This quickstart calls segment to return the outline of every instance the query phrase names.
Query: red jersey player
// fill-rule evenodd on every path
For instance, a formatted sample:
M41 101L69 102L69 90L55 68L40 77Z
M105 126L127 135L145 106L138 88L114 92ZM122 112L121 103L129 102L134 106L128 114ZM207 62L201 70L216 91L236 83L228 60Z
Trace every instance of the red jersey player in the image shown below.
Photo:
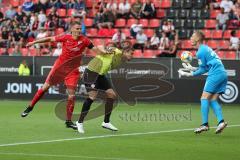
M72 123L71 118L74 107L75 97L75 92L77 84L80 78L80 73L78 69L80 65L81 61L82 53L86 48L92 49L95 53L101 53L102 51L93 45L88 38L81 35L81 24L77 22L73 22L71 25L71 34L66 34L58 36L45 38L34 41L27 44L27 48L31 46L38 43L53 42L61 42L63 47L62 49L62 53L59 57L55 62L42 88L37 91L31 102L21 115L22 117L26 117L33 109L35 105L41 98L44 94L51 86L64 82L67 88L68 93L68 97L66 109L67 111L65 126L69 128L77 129L76 125Z

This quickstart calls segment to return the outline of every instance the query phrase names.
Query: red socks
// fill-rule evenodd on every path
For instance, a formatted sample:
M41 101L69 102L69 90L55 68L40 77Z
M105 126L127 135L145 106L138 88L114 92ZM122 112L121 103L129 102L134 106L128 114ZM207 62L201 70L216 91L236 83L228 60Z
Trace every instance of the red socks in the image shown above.
M39 89L36 93L31 102L30 107L32 107L32 109L35 105L41 98L44 94L45 92L41 89Z
M67 115L66 113L66 119L67 121L71 121L74 108L75 102L75 97L73 98L68 98L66 107L66 111Z
M66 120L70 120L71 121L72 116L74 108L75 102L75 97L73 98L69 98L67 101L66 112L67 110ZM36 93L31 102L30 107L32 107L32 109L35 105L41 98L44 94L45 92L41 89L39 89Z

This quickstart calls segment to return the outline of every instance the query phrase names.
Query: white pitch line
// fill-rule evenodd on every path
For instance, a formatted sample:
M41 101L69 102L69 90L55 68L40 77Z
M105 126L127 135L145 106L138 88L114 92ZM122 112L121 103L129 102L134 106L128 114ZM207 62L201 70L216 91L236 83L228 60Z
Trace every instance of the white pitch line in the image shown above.
M14 143L4 144L0 144L0 147L12 146L25 145L34 144L51 143L56 142L71 141L80 140L97 139L113 137L119 137L132 136L145 135L152 134L169 133L177 132L190 131L194 130L196 128L186 128L188 129L184 129L170 130L162 131L144 132L130 133L122 134L118 134L104 135L94 136L84 137L74 138L62 139L52 140L40 141L26 142ZM235 127L240 127L240 123L239 125L228 125L228 128ZM217 128L215 127L209 127L212 128Z
M41 157L51 157L66 158L80 158L89 159L104 160L139 160L141 159L137 159L121 158L109 158L99 157L85 156L69 155L62 155L46 154L38 154L28 153L30 154L26 153L18 153L4 152L0 152L0 155L11 155L26 156Z

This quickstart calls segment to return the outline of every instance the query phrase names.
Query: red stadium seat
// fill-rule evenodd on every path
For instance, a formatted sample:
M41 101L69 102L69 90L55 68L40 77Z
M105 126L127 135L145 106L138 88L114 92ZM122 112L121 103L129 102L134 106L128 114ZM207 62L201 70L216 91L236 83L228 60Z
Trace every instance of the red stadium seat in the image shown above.
M108 33L108 29L106 28L102 28L98 30L97 37L107 37Z
M87 15L88 17L93 18L95 17L95 13L97 13L92 9L91 11L90 9Z
M32 0L33 3L36 4L40 1L38 0Z
M178 50L176 56L177 57L179 57L180 59L182 52L185 50Z
M105 44L111 43L112 41L112 39L111 38L107 38L106 40L105 38Z
M127 24L128 27L131 27L132 24L137 24L137 21L139 20L135 19L128 19Z
M29 52L30 56L36 56L37 54L37 50L34 48L29 48Z
M87 29L87 36L92 37L97 37L98 35L98 30L95 28L91 28Z
M86 7L88 8L92 8L93 4L93 1L91 0L87 0L85 1L86 3Z
M136 2L136 0L128 0L129 3L132 4Z
M142 58L143 57L142 52L141 50L135 50L133 54L133 57L136 58Z
M214 40L209 40L207 43L207 45L214 49L217 49L218 47L218 41Z
M155 27L153 28L158 27L160 26L160 20L158 19L151 19L149 22L149 26L151 27Z
M8 51L9 55L12 55L14 51L14 48L8 48Z
M116 33L118 29L115 28L111 29L106 28L102 28L98 30L97 36L100 37L106 38L107 37L111 37Z
M232 30L227 30L224 32L224 36L222 36L226 39L230 39Z
M155 50L145 50L143 54L143 57L146 58L153 58L155 55Z
M164 18L165 16L165 11L161 9L158 9L156 15L157 18Z
M112 37L117 31L117 29L115 28L111 28L113 29L108 29L109 31L109 35L111 39Z
M225 52L223 51L218 51L217 54L218 55L220 59L224 59L225 57Z
M152 0L153 4L154 2L154 7L156 8L160 8L161 7L161 3L160 0Z
M66 17L66 9L57 9L57 12L60 17Z
M215 39L222 39L223 32L221 31L223 30L214 30L212 33L212 38Z
M232 60L236 59L236 53L233 51L229 51L231 52L227 51L226 54L226 59L232 59Z
M240 38L240 30L237 30L237 37Z
M104 40L103 39L95 38L93 40L93 44L97 46L100 46L104 45Z
M0 54L1 56L4 52L5 48L0 48Z
M67 14L67 16L72 17L73 13L74 15L75 9L68 9Z
M162 0L160 6L162 8L170 8L171 6L171 1L169 0Z
M114 34L118 32L118 29L117 28L113 28L112 31Z
M22 56L28 56L28 48L21 48L20 50L22 54Z
M196 50L192 50L191 52L195 58L196 55L197 50L196 52Z
M55 31L55 35L59 35L64 33L64 29L62 28L56 28Z
M93 19L89 18L86 18L84 21L86 27L92 27L93 25Z
M219 42L219 47L222 49L228 49L230 45L229 43L230 42L226 40L222 40L220 41Z
M123 30L122 28L122 32L127 36L125 37L130 37L130 30L128 28L124 28Z
M155 32L155 30L153 29L145 29L144 32L147 36L149 38L153 36Z
M209 39L213 37L212 36L211 30L208 30L206 29L201 31L204 33L205 37L205 38Z
M46 12L46 16L47 16L51 13L51 9L47 9Z
M115 23L115 27L125 27L126 25L126 20L124 19L117 19Z
M216 19L217 15L222 12L220 11L222 10L212 10L210 13L210 18L215 19Z
M141 23L143 27L148 27L149 23L148 25L148 19L140 19L139 21L140 25Z
M20 3L21 6L23 4L25 0L20 0L19 4Z
M10 4L14 7L18 7L20 5L19 0L10 0Z
M183 40L181 44L181 48L184 49L189 49L193 48L191 44L190 40Z
M213 29L216 28L216 23L217 25L216 20L206 20L205 27L209 29Z

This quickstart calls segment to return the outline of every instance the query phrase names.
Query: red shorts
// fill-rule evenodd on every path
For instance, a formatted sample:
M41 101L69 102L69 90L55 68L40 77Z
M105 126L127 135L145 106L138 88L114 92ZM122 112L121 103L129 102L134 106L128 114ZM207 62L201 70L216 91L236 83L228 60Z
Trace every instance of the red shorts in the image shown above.
M71 64L71 62L66 62L64 63L58 59L57 59L53 67L49 73L47 78L45 82L51 85L54 85L59 84L64 82L68 89L70 87L76 88L77 85L80 78L80 73L78 69L78 68L80 65L81 64L75 65Z
M78 82L80 79L80 73L78 69L78 68L76 69L65 77L64 82L67 88L72 89L76 89Z

